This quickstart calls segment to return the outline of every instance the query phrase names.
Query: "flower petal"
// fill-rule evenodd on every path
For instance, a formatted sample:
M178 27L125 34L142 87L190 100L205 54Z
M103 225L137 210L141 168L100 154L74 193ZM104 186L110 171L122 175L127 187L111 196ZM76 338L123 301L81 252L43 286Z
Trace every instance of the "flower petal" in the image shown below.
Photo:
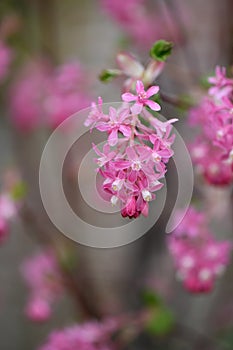
M145 91L144 88L144 86L141 80L137 80L136 85L136 90L137 94L138 94Z
M128 92L128 93L121 94L123 95L121 96L123 101L128 102L134 101L138 98L136 96L131 93Z
M145 105L148 105L152 110L157 111L161 110L161 106L157 103L153 101L149 100L148 99L145 103L147 104Z
M114 130L113 128L108 138L109 145L111 146L115 146L117 144L118 140L118 131L115 127Z
M133 56L129 54L124 52L119 52L116 59L118 65L123 72L125 74L130 77L139 78L141 77L144 71L144 68L141 63L136 60Z
M159 86L153 86L149 88L146 93L147 97L148 98L158 93L159 89Z
M143 108L143 104L139 103L135 103L131 108L131 110L133 114L138 114L136 115L140 114Z

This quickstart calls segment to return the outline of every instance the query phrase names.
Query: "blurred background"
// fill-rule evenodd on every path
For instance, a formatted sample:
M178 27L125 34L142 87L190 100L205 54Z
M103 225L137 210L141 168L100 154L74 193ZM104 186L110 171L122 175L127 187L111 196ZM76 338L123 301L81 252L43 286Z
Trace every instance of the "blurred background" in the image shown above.
M202 91L200 87L202 79L213 72L216 65L231 65L233 56L233 4L231 0L216 1L164 0L141 2L142 12L138 16L138 23L133 23L130 6L135 2L91 0L63 0L0 0L0 39L10 50L11 62L5 77L1 83L0 128L1 174L5 173L6 169L19 169L28 189L27 203L31 213L25 212L12 223L11 232L7 242L0 247L0 350L29 350L38 348L53 329L64 327L77 320L74 298L67 292L55 307L52 317L45 323L35 324L25 317L24 309L28 291L20 273L20 266L25 258L37 251L46 240L42 231L49 231L49 239L65 254L68 249L77 261L77 268L74 274L78 279L80 292L94 315L111 315L137 308L138 302L138 290L143 284L153 285L164 298L174 314L178 325L176 331L166 338L140 339L131 345L131 349L233 349L233 269L231 265L210 295L189 295L176 280L171 260L166 249L164 227L175 199L174 176L168 176L169 194L164 212L157 224L145 235L132 244L112 249L99 249L82 246L67 239L53 227L46 215L40 199L38 183L38 172L41 153L52 130L64 119L79 109L89 106L91 101L102 95L105 102L119 101L121 92L119 84L106 85L100 82L98 76L103 69L116 67L115 56L121 50L131 51L144 63L150 47L154 41L161 38L173 41L176 45L159 81L162 90L175 95L189 95L198 99ZM66 95L59 86L67 83L58 79L62 65L77 61L79 66L78 89L74 91L75 104L71 100L64 108L63 115L59 114ZM225 220L212 223L218 237L229 238L232 233L232 206L226 206ZM213 198L219 198L214 205L216 212L229 195L229 190L208 188L207 198L213 205ZM167 118L184 116L184 112L179 111L169 104L163 103L163 113ZM191 136L183 118L178 127L185 140ZM33 103L41 98L41 93L50 94L43 109ZM78 160L78 146L72 150L75 165ZM67 180L72 194L75 175L71 175L71 180ZM51 74L54 80L50 86L46 80ZM85 217L85 209L77 202L77 210L82 210ZM49 90L42 91L42 81ZM149 27L143 22L144 18L148 19ZM37 216L36 223L32 220L31 215Z

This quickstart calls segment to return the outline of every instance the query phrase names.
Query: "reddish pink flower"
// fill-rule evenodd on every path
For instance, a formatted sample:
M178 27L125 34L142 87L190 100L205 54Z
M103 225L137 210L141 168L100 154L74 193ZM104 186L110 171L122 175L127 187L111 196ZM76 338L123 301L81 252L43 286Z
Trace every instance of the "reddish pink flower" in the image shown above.
M198 172L202 174L208 183L219 186L232 184L233 178L233 104L232 100L233 94L233 79L226 77L226 69L218 67L216 69L216 76L209 79L209 80L214 86L209 89L208 95L203 98L198 106L190 110L189 115L189 121L191 126L195 126L199 128L199 134L194 143L190 145L191 154L195 165Z
M112 205L120 204L122 217L136 218L141 214L147 217L149 210L149 202L155 199L155 192L161 189L163 185L160 181L164 176L166 172L166 165L168 161L173 154L171 147L174 141L174 135L170 135L172 124L176 119L165 122L161 122L145 109L145 105L154 107L154 102L146 99L158 91L158 87L151 87L146 93L145 100L140 100L140 109L143 111L142 116L150 123L150 127L145 126L138 117L138 115L130 112L129 106L124 104L117 110L110 106L108 115L102 113L102 99L100 106L92 105L92 109L84 125L95 127L99 131L107 133L108 138L101 152L94 144L93 148L99 157L96 161L99 166L99 171L104 179L102 188L106 193ZM138 88L142 83L138 81ZM139 99L135 95L133 99Z
M182 222L175 230L168 239L168 247L174 261L174 264L177 271L177 278L182 281L184 286L189 292L196 293L210 292L213 288L216 280L224 271L230 260L230 255L232 248L232 243L229 241L217 241L209 230L207 220L203 212L200 212L191 207Z
M131 108L132 113L135 114L140 114L144 106L146 106L146 105L155 111L159 111L161 108L159 104L151 100L149 100L150 97L158 93L159 89L159 87L158 86L154 86L150 87L147 91L144 90L144 86L142 82L143 81L138 80L136 84L136 89L137 95L134 95L128 92L129 93L124 93L122 96L123 101L128 102L136 101L136 102Z

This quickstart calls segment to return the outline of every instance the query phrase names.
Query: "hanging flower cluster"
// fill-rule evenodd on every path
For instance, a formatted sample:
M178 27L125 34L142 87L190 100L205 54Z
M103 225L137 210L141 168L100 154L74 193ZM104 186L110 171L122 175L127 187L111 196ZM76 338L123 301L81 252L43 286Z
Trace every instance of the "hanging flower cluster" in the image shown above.
M112 349L112 346L110 338L111 334L116 330L116 326L114 322L109 321L103 322L92 321L81 325L75 325L60 331L53 331L50 335L48 340L46 344L39 348L39 350L72 350L76 349L95 350L108 350Z
M28 131L41 127L55 128L69 116L86 107L90 104L90 100L88 96L87 87L87 80L83 69L79 62L75 62L67 63L58 67L52 68L45 62L37 62L26 66L14 84L11 90L9 103L10 107L11 118L14 125L21 130Z
M168 239L168 247L171 255L174 261L175 267L177 271L177 278L182 281L184 286L188 291L193 293L210 292L214 285L215 281L224 271L230 260L230 256L232 248L232 243L229 241L217 241L208 227L208 223L204 213L198 211L191 207L190 208L180 225L175 230Z
M226 75L226 68L216 67L216 76L209 78L209 81L212 85L208 92L208 94L201 102L199 106L190 110L189 117L190 126L196 126L201 129L195 141L190 146L191 155L194 163L197 167L198 172L202 174L209 183L215 185L227 185L232 183L233 177L233 78L228 78Z
M174 135L170 136L172 125L170 125L178 119L172 119L163 123L155 117L148 111L147 107L154 111L160 111L160 105L149 98L159 92L159 86L152 86L146 92L142 81L137 81L136 86L136 96L129 92L123 94L122 98L125 103L118 109L111 107L109 109L109 114L104 114L102 106L102 100L99 99L99 105L93 104L92 109L85 123L86 126L90 126L108 134L108 138L103 148L102 153L94 144L93 148L99 157L96 161L100 169L100 173L104 177L103 188L106 192L110 194L110 201L114 206L119 200L121 209L121 213L123 217L136 218L142 213L146 217L148 214L149 207L148 203L155 198L154 192L159 190L163 185L160 181L164 176L166 172L166 164L173 153L171 146L174 141ZM128 102L135 102L130 108ZM146 126L144 122L147 122L150 126Z
M51 250L47 250L24 260L22 267L22 274L25 280L30 291L30 294L25 310L27 317L34 321L40 322L45 321L51 316L51 305L61 296L63 291L61 274L60 273L55 256Z

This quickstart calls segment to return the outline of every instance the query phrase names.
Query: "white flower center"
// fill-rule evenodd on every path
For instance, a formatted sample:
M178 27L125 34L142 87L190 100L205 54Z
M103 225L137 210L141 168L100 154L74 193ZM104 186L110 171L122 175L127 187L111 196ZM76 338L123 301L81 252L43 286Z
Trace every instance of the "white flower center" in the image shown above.
M205 268L204 268L200 270L199 275L198 275L200 280L204 282L204 281L208 281L211 277L211 271L209 269Z
M132 169L138 171L140 170L142 166L141 167L141 163L138 159L137 161L133 161L132 164Z
M162 157L156 152L153 152L152 154L152 158L154 162L158 162L157 163L161 161Z
M190 256L184 256L181 262L182 266L187 269L189 269L193 267L195 263L193 258Z
M114 195L111 197L111 203L114 207L116 205L118 201L118 197Z
M148 202L152 200L152 195L148 190L144 189L143 191L142 189L142 196L144 200Z

